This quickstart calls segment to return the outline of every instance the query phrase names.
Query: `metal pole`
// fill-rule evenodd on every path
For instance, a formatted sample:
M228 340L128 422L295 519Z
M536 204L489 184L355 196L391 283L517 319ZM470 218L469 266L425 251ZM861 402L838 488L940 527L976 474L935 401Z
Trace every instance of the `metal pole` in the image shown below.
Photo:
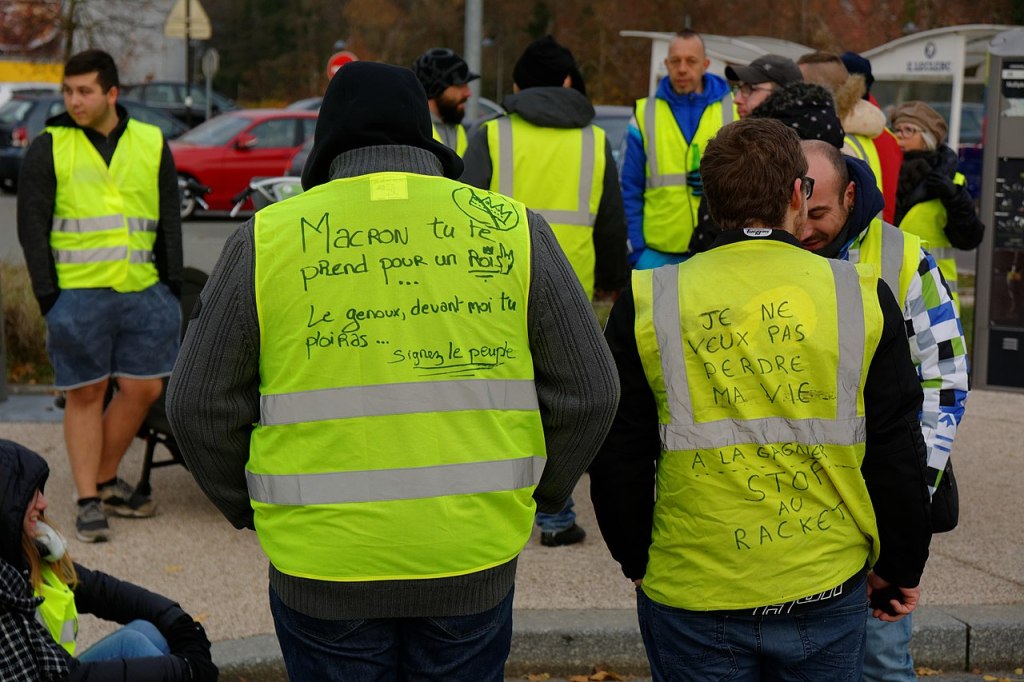
M192 62L191 37L191 0L185 0L185 40L186 62L186 95L185 99L186 113L186 124L191 128L192 122L192 99L191 92L193 67Z
M481 73L481 49L483 5L482 0L466 0L465 7L464 47L463 56L472 72ZM480 80L476 80L470 83L471 96L466 106L466 118L471 121L476 119L478 115L478 98L480 94Z

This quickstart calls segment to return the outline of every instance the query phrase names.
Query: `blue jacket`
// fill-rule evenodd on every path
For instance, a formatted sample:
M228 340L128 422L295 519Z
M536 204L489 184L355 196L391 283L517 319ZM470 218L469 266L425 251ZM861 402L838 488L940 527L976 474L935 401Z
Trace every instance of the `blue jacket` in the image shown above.
M643 234L644 193L646 186L646 154L643 140L634 116L629 126L626 139L626 147L620 179L627 220L631 264L635 264L646 244ZM673 91L668 76L661 80L655 94L655 98L665 100L669 105L677 122L687 141L693 137L707 106L723 98L729 91L728 83L721 77L711 74L704 74L703 93L678 94Z

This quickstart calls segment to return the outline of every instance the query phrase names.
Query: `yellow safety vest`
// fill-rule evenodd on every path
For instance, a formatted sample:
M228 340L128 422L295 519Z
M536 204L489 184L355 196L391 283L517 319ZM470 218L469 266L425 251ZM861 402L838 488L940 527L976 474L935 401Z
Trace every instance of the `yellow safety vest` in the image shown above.
M43 582L34 592L36 597L42 597L44 601L37 608L36 617L47 629L56 642L66 650L70 655L74 655L78 630L78 614L72 590L56 576L50 565L44 562L41 571Z
M163 146L162 134L158 127L130 119L108 166L81 129L66 127L47 127L53 142L53 161L57 185L52 228L49 241L54 256L58 285L61 289L111 288L119 292L132 292L144 290L159 281L153 250L159 217L158 175Z
M847 133L845 136L845 143L844 154L849 150L853 150L851 155L867 163L875 178L877 187L884 195L881 163L879 155L873 139L861 134L853 134Z
M865 444L863 383L883 327L876 292L877 275L872 268L819 258L783 242L746 241L725 245L697 255L683 265L633 272L637 342L645 373L657 401L662 443L650 554L643 589L654 601L689 610L746 609L807 597L838 585L878 557L879 538L872 504L860 470ZM773 275L768 279L751 262L771 263Z
M652 98L643 98L636 102L636 121L644 141L646 160L646 185L644 196L643 232L646 245L659 251L674 253L688 252L691 237L697 223L700 198L695 196L686 182L687 172L699 169L699 161L710 139L714 137L720 128L734 120L735 114L731 94L727 94L724 98L707 106L692 140L687 140L678 126L669 104L661 99L654 97L655 107L648 106Z
M430 578L468 574L503 564L516 557L530 536L535 509L532 494L547 460L526 323L531 247L525 207L515 200L438 177L388 172L335 180L263 209L255 217L255 291L260 330L260 419L253 432L246 474L258 537L273 566L286 575L329 581L365 581Z
M456 126L456 146L454 149L460 157L464 156L468 143L467 135L463 126L461 124ZM432 123L433 140L447 144L442 138L438 130L436 123Z
M905 309L906 300L910 285L920 265L922 244L919 238L877 218L874 218L860 241L853 244L849 251L849 261L853 263L868 263L875 267L881 278L889 287L901 307Z
M594 293L596 260L593 236L593 227L602 196L606 159L605 152L605 131L598 126L590 125L577 129L553 128L533 125L516 113L485 123L492 165L490 189L523 202L547 220L588 296Z
M950 289L955 308L958 314L960 310L955 255L956 250L949 241L944 230L948 220L947 211L938 198L917 203L909 209L900 223L899 228L921 238L925 249L935 258L940 271ZM954 175L953 182L958 185L964 185L966 180L964 175L958 172Z

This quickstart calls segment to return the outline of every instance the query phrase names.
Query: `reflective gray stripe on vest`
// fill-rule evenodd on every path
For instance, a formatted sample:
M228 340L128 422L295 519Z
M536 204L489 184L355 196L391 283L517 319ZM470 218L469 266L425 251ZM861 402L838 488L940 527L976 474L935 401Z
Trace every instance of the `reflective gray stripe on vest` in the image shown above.
M855 136L851 134L845 135L845 140L850 143L852 147L855 147L859 159L866 162L868 158L866 151L859 139Z
M130 232L149 232L156 231L158 223L158 220L143 218L130 217L126 219Z
M516 490L536 485L544 469L545 457L532 456L509 460L478 462L420 467L311 474L277 475L246 473L250 498L258 502L280 505L308 505L390 501Z
M881 235L881 278L889 287L895 297L900 299L900 273L903 265L905 242L903 235L900 229L883 221ZM900 300L901 308L904 302Z
M69 250L59 249L53 251L56 264L81 264L124 260L128 254L128 248L123 246L89 249Z
M656 97L650 97L646 105L644 117L645 123L645 149L649 170L647 181L647 188L656 188L685 185L687 173L663 174L658 173L658 163L656 147L655 123L656 119ZM726 125L733 121L733 100L730 92L721 100L722 110L722 126Z
M52 223L52 230L56 232L76 233L102 231L119 229L124 226L125 220L123 216L119 214L87 218L66 218L54 217Z
M129 262L135 264L146 264L155 262L155 254L150 250L131 250L129 257Z
M654 324L671 423L661 426L662 443L666 450L712 449L740 444L766 444L782 442L821 443L853 445L863 442L865 435L864 417L857 417L857 400L864 345L863 303L856 270L844 263L829 261L835 278L838 316L839 360L837 371L837 412L835 420L813 418L800 420L775 417L744 420L724 419L699 424L695 423L687 378L679 313L678 266L658 268L653 273Z
M537 410L539 405L533 380L457 380L453 381L418 382L337 388L261 396L261 424L265 426L282 425L323 420L433 412L447 412L469 410Z
M76 642L77 629L77 625L76 621L72 620L63 622L61 628L59 645L70 644ZM44 627L49 633L49 627L42 613L42 609L37 607L35 614L36 621Z
M577 207L576 211L548 209L531 206L533 210L542 216L550 223L585 226L592 227L597 215L589 212L589 207L593 189L593 176L596 161L595 157L594 132L592 126L588 125L581 129L582 137L582 148L578 189ZM513 128L510 118L506 116L497 120L499 136L500 171L499 192L509 197L513 196L514 151Z

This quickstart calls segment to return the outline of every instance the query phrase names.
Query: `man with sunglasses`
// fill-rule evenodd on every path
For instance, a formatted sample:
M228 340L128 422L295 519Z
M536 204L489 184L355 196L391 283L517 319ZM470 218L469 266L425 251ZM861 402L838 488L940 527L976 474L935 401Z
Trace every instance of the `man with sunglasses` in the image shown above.
M591 468L591 493L597 518L612 555L638 587L638 616L654 680L765 679L783 671L791 679L860 679L867 616L896 622L915 608L930 539L928 494L918 413L923 396L911 361L900 307L873 269L818 257L802 249L798 239L814 189L796 132L778 120L750 118L725 126L710 143L700 166L710 210L723 232L710 250L677 265L633 273L631 289L620 297L607 323L606 338L618 365L622 393L615 422Z
M413 70L426 91L433 129L433 137L455 151L460 156L464 155L468 143L466 133L462 123L465 113L465 106L471 94L469 83L479 78L479 75L471 72L466 61L449 48L432 48L416 59Z
M803 81L802 73L794 61L781 55L768 54L756 59L747 66L728 66L725 71L727 79L734 83L733 94L738 116L742 119L747 117L777 89L791 83Z

